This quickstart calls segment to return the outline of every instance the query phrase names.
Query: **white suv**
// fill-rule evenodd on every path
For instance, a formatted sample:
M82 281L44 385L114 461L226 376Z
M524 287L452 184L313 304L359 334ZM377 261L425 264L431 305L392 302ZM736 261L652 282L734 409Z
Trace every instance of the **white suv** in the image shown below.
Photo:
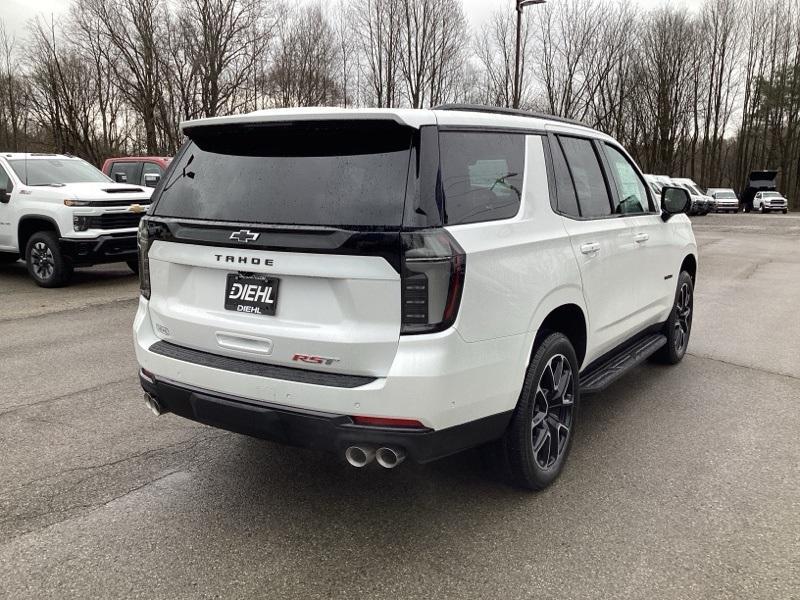
M634 162L612 138L576 123L525 113L449 105L432 110L275 110L183 123L187 141L154 194L153 208L140 225L140 304L134 323L135 345L146 402L156 414L169 412L218 427L285 443L337 452L354 465L397 466L405 456L422 463L489 442L501 451L514 482L539 490L558 476L568 452L581 395L599 391L622 373L653 354L673 364L683 357L690 333L697 248L686 211L690 200L687 190L666 186L659 200L650 192Z
M16 262L21 256L26 260L29 274L39 286L54 287L68 283L74 267L121 261L127 262L134 271L138 270L136 235L139 222L150 202L151 188L117 184L89 163L73 156L48 154L0 153L0 263Z

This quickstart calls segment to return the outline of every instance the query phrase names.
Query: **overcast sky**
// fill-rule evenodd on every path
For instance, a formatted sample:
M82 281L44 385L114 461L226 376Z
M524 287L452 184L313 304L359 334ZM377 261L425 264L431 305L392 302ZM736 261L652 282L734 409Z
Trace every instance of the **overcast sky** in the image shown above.
M38 14L43 14L49 17L50 14L61 15L69 5L69 0L0 0L0 17L5 23L8 30L19 37L25 34L25 23ZM462 0L471 25L477 25L484 21L495 6L508 6L510 10L513 5L513 0ZM632 0L644 8L650 8L667 3L688 6L695 9L703 0ZM535 5L526 10L536 10ZM559 0L548 0L553 3Z

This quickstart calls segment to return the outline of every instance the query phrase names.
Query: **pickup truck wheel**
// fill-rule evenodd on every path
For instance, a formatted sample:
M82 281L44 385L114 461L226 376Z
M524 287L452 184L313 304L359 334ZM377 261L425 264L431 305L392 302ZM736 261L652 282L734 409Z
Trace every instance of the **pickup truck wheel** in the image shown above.
M72 274L72 266L62 253L59 246L57 235L51 231L40 231L31 236L26 247L26 261L29 274L39 286L49 288L63 286L68 282Z
M765 209L763 204L759 205L759 211L762 215L763 214L765 213Z
M783 214L787 214L788 213L788 209L784 209L782 212Z
M578 410L579 398L578 363L574 349L567 337L560 333L554 333L547 336L536 350L528 368L519 400L510 424L500 443L513 485L532 490L542 490L553 482L561 472L569 451Z
M668 364L676 364L681 361L685 354L691 332L693 313L693 284L691 276L685 271L680 273L673 308L665 325L664 332L667 337L667 344L660 349L654 356L657 361Z
M139 264L138 260L129 260L125 262L127 265L133 273L138 275L139 271Z

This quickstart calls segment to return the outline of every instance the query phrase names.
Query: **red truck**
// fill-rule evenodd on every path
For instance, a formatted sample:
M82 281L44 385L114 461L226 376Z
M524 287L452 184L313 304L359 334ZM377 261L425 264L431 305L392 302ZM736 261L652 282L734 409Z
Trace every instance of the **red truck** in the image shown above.
M144 157L120 157L107 159L103 164L102 171L116 182L155 187L171 161L173 157L165 157L148 156Z

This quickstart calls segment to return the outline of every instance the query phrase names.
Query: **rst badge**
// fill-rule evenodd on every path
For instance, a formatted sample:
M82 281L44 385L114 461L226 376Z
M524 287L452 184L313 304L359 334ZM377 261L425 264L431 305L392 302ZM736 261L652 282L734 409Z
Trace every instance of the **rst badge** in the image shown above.
M242 275L238 274L228 274L227 279L225 297L225 309L233 311L262 315L275 315L277 303L279 280L275 278Z
M324 357L311 355L299 354L293 354L292 360L296 362L300 362L308 364L323 365L329 366L341 360L337 358Z

